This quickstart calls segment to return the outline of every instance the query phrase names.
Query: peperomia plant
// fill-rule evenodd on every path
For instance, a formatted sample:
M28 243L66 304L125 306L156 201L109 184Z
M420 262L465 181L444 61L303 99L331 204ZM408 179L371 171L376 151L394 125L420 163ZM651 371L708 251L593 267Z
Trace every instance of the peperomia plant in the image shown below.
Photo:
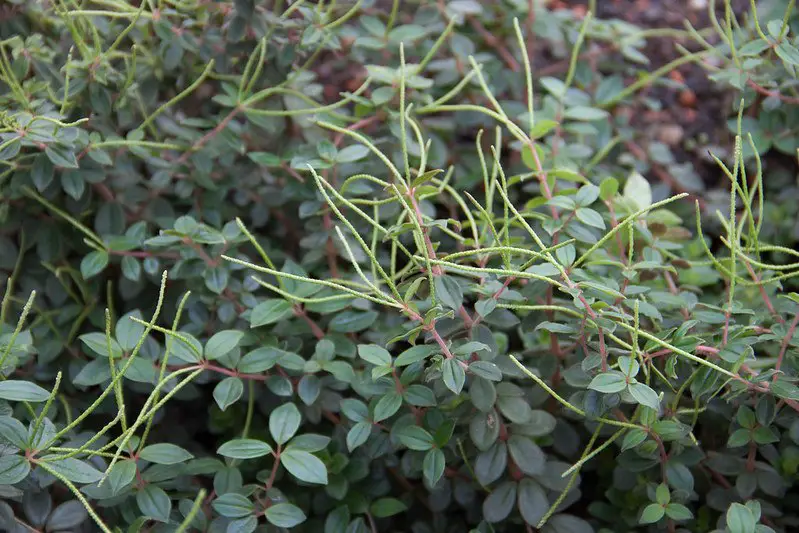
M625 105L634 105L639 90L705 51L629 81L645 61L641 47L653 32L521 1L498 5L460 0L383 8L375 2L93 1L18 4L1 24L0 69L4 105L0 181L7 218L0 237L0 269L8 275L0 325L0 529L12 531L320 531L331 532L542 531L548 533L639 531L789 532L799 521L790 503L799 460L799 394L796 359L799 296L789 289L799 269L793 249L770 239L765 169L769 162L740 104L731 156L716 159L728 188L725 209L711 221L681 195L665 196L645 179ZM597 66L594 45L609 46L634 65ZM558 61L546 75L534 68L539 37Z

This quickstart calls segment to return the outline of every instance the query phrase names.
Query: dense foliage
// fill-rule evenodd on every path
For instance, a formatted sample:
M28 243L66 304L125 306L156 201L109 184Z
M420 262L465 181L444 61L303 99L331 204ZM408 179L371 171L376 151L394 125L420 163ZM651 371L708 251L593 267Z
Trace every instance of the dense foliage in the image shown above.
M651 29L535 1L283 2L175 0L11 1L0 7L0 270L7 288L0 312L0 529L10 531L322 531L326 533L539 531L550 533L669 531L746 533L787 532L799 527L799 359L796 171L799 38L794 2L765 2L744 13L710 1L708 28ZM661 106L650 90L685 86L666 75L683 66L701 65L732 100L729 142L721 138L711 181L682 157L679 145L702 145L703 139L668 142L641 127L636 115ZM678 41L678 58L656 68L644 54L650 38Z

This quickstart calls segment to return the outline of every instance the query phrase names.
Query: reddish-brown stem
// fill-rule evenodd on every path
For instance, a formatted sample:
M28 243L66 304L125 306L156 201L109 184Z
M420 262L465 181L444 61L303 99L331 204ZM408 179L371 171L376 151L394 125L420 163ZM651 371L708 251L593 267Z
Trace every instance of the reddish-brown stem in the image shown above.
M470 24L480 35L487 45L494 48L502 59L513 72L518 72L520 69L520 65L501 40L497 38L494 34L485 28L477 17L469 16L468 19Z
M751 78L747 80L747 85L753 89L760 94L765 96L777 98L783 102L791 104L799 104L799 97L792 97L781 94L779 91L770 90L754 82Z
M351 131L356 131L365 127L371 124L379 121L383 119L383 115L379 113L363 119L362 119L346 127L346 130ZM338 133L334 139L334 146L339 147L345 136L344 133Z
M166 252L160 253L145 251L137 251L115 250L109 250L109 255L124 256L128 256L136 258L161 257L171 259L178 259L181 257L177 254L174 254Z
M293 310L294 314L304 320L311 330L313 334L317 339L321 339L325 337L325 333L323 329L310 317L308 315L306 311L300 304L296 304Z
M679 290L670 272L664 270L664 278L671 294L677 295L679 294ZM691 317L687 309L681 307L681 313L684 319L687 320Z
M186 162L190 156L210 141L224 129L242 110L240 107L236 107L216 126L212 130L208 132L199 139L183 154L177 159L176 163L180 165Z
M280 459L281 449L279 444L274 454L275 461L269 477L265 483L265 487L267 491L271 489L274 483L280 463Z
M468 364L460 360L456 359L449 349L444 340L435 328L435 323L432 323L427 329L432 335L434 339L441 349L444 356L448 359L453 359L457 361L462 368L466 369L468 366Z
M757 284L761 297L770 313L781 323L785 323L785 321L779 313L777 313L762 283L758 283L761 281L760 277L756 274L749 261L745 260L743 262L748 272L752 278Z
M244 379L259 381L264 381L269 377L268 374L248 374L229 369L209 363L206 361L196 367L233 377Z
M468 330L472 328L475 322L469 314L465 307L462 304L458 311L459 315L463 319L465 327Z
M783 339L777 361L775 365L775 370L780 371L787 348L796 330L799 323L799 314L797 314L792 321L784 338ZM778 374L775 374L773 378L775 381L778 377Z
M755 461L756 457L757 445L755 441L750 441L746 464L746 470L749 472L753 472L755 467Z
M436 258L436 252L429 235L429 230L424 225L422 214L420 207L415 196L415 190L411 189L408 193L414 213L418 223L422 230L423 238L429 256L432 260ZM440 276L443 272L439 265L431 265L431 271L434 276Z

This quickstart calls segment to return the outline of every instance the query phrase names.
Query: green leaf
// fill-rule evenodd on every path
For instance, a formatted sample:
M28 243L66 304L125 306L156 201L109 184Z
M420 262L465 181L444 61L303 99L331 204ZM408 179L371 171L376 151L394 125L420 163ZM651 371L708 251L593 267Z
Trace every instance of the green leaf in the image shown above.
M180 447L170 443L159 443L157 444L149 445L142 449L140 453L140 457L145 460L153 463L165 465L179 464L195 457L192 454Z
M442 375L445 386L450 390L456 394L460 394L464 386L466 374L464 370L455 358L445 359L442 365Z
M217 266L205 270L203 274L205 285L210 291L216 294L222 294L225 290L227 288L230 276L227 268L223 266Z
M361 358L377 366L387 366L391 365L391 356L389 352L383 348L374 344L366 345L360 344L362 345L358 345L358 353Z
M383 518L396 515L407 510L407 506L402 502L394 498L381 498L374 501L370 506L370 511L372 515L379 518Z
M217 453L226 457L237 459L249 459L261 457L272 453L272 448L265 442L254 439L236 439L227 442L218 448Z
M0 485L13 485L20 482L26 478L30 471L30 464L25 458L19 455L6 455L0 457Z
M545 489L539 483L529 478L525 478L520 481L517 491L517 502L519 510L526 523L532 526L537 526L549 509L550 503L547 498Z
M336 315L330 322L329 326L331 331L342 333L355 333L368 328L374 323L378 316L377 311L368 311L364 312L352 311L346 311Z
M438 347L430 345L417 345L419 346L414 346L404 351L398 355L394 361L394 367L400 367L407 366L419 361L421 361L438 351Z
M128 281L138 282L141 278L142 268L139 260L130 256L124 256L121 261L121 267L123 275Z
M64 531L77 529L80 524L87 520L89 516L87 511L83 504L77 500L69 500L58 505L50 514L45 525L45 529L49 531Z
M443 474L446 466L445 455L441 449L437 448L433 448L428 451L424 457L422 471L423 469L423 474L429 486L435 486Z
M776 46L775 50L776 54L785 62L795 67L799 65L799 50L785 39L784 39Z
M172 507L171 500L164 490L155 485L151 484L136 493L136 501L140 510L144 516L160 522L168 522Z
M0 442L5 441L22 450L25 450L28 446L28 432L25 426L18 420L9 416L2 415L4 416L0 416Z
M345 147L339 151L336 157L336 161L339 163L347 163L360 160L368 156L370 151L366 146L358 144Z
M665 513L665 509L663 505L657 504L649 504L644 509L640 518L640 524L646 524L655 523L661 520Z
M42 457L42 461L46 462L50 468L63 476L70 481L77 483L86 484L96 482L103 478L103 473L98 470L86 462L73 458L68 458L56 460L52 460L55 456L50 455Z
M66 147L58 144L48 144L44 151L46 155L55 166L66 168L78 168L78 161L73 151Z
M487 299L480 300L475 303L475 309L478 314L483 317L487 317L489 315L493 312L497 305L497 300L493 298L485 298Z
M45 190L51 183L54 177L54 166L49 157L39 154L34 160L31 170L31 178L37 189L41 192Z
M389 418L395 414L401 407L403 399L401 394L396 391L390 391L379 399L374 410L374 421L379 422Z
M613 370L596 375L589 384L587 388L604 393L615 393L620 392L627 387L626 376L620 372Z
M624 198L631 202L635 206L635 210L640 210L648 207L653 203L651 187L649 183L639 172L633 172L628 178L625 184L623 194Z
M227 377L218 383L214 389L213 394L214 399L221 410L224 411L230 406L240 399L243 393L244 387L242 380L235 377Z
M223 357L236 348L244 336L244 332L233 330L223 330L213 335L206 343L204 353L206 359L213 360Z
M490 523L497 523L506 519L511 512L516 502L517 486L515 482L503 482L495 488L492 491L484 501L483 506L483 516L486 521Z
M141 320L143 317L140 311L135 310L126 314L117 321L115 329L114 335L121 349L127 352L131 352L137 345L145 331L145 326L131 319L133 317Z
M108 475L108 479L107 480L113 494L117 494L133 482L137 469L136 462L132 460L121 460L115 464Z
M463 293L460 284L452 277L446 275L436 276L434 280L436 296L445 306L456 311L460 308L463 303Z
M564 117L569 119L585 121L605 120L609 115L607 111L601 109L585 106L574 106L566 109L564 113Z
M755 533L756 529L756 521L754 516L749 508L739 503L732 503L726 513L727 528L730 533Z
M87 280L95 276L104 270L109 265L109 256L107 252L94 250L82 258L80 265L80 271L83 278Z
M599 186L600 192L599 197L604 201L610 201L617 193L619 188L619 184L617 179L610 177L606 177L608 178L603 179Z
M280 455L281 463L288 472L298 479L308 483L326 485L328 482L328 476L327 469L324 463L317 457L308 452L293 448L290 446Z
M272 346L264 346L251 351L244 355L237 365L238 371L250 374L263 372L272 368L276 364L285 356L291 353Z
M656 502L661 505L665 505L669 503L671 499L670 492L668 486L664 483L662 483L656 487Z
M74 200L80 200L84 193L86 188L86 183L81 174L77 171L66 171L61 173L61 182L63 190Z
M301 414L295 404L291 403L286 403L272 411L269 417L269 429L272 436L278 445L282 445L289 441L296 433L299 428L302 418Z
M108 344L107 336L103 333L90 333L79 336L79 338L83 343L85 345L95 353L100 356L109 357ZM111 338L110 341L111 351L111 355L115 358L121 357L123 352L121 347L115 339ZM106 362L103 366L108 366Z
M289 503L277 503L266 509L265 516L268 522L278 527L287 528L291 528L305 521L307 517L300 508Z
M778 397L789 400L799 400L799 387L779 376L776 381L772 382L770 388L771 392Z
M306 374L300 380L297 386L297 391L298 395L305 405L310 406L317 400L321 392L321 381L316 375Z
M637 382L629 385L628 390L631 395L639 404L644 405L652 409L657 410L660 402L657 393L650 387L642 383Z
M510 455L521 471L526 474L534 476L543 474L546 466L546 455L537 444L527 437L519 435L512 435L507 442Z
M48 391L37 385L28 381L14 380L5 380L0 383L0 399L15 401L42 402L46 401L50 395Z
M646 440L647 434L644 430L640 429L630 429L625 435L622 444L622 452L633 448L637 446Z
M426 451L434 447L435 443L433 436L427 431L419 426L410 425L401 428L397 433L398 440L409 449L419 451Z
M671 503L666 506L665 513L668 517L676 521L683 521L692 519L693 515L691 511L685 506L681 504L675 503Z
M349 430L346 438L347 448L351 452L366 442L371 434L372 428L372 424L368 422L358 422Z
M437 402L435 394L430 388L419 384L412 384L406 388L403 394L404 400L411 405L419 407L432 407L438 404Z
M247 516L254 512L254 503L248 498L240 493L230 492L217 497L212 503L212 507L222 516L230 518L239 518Z
M469 365L469 370L473 373L485 379L498 382L502 380L502 373L498 367L493 363L486 361L475 361Z
M278 322L288 317L293 315L293 306L291 302L280 299L268 299L255 307L252 311L250 317L250 327L253 328Z
M560 124L553 120L547 119L539 120L541 119L535 121L535 123L530 133L530 137L535 140L544 136L556 128Z
M577 204L582 207L587 207L596 201L601 191L598 187L592 184L581 186L574 199Z
M595 210L585 207L580 207L575 212L576 218L587 225L604 230L606 227L605 223L601 215Z

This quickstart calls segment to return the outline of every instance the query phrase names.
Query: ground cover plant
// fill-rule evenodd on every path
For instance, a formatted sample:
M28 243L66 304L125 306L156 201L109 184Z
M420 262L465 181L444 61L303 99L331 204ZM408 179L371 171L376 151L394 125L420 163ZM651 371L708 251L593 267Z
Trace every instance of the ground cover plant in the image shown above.
M205 531L444 532L539 531L550 533L649 531L788 532L799 526L795 500L799 459L796 207L797 20L794 2L711 2L687 10L684 26L651 28L603 15L603 2L471 2L110 0L11 1L0 9L0 270L6 287L0 314L0 529L8 531ZM703 112L685 76L707 76L729 107L709 121L724 126L688 134L684 124L645 127L640 117L666 117L664 107L674 94L688 117ZM669 58L649 59L652 41L669 43Z

